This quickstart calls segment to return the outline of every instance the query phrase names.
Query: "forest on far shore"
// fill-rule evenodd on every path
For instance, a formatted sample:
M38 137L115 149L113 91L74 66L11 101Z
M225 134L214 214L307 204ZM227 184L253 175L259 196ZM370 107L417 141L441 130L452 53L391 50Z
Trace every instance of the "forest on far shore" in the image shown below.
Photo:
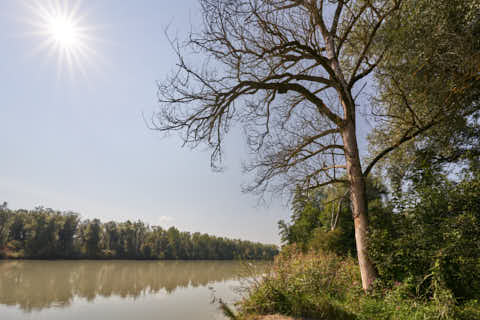
M119 223L113 221L102 223L99 219L87 220L82 220L76 212L64 212L42 207L37 207L32 210L19 209L15 210L9 209L6 202L0 205L0 258L62 259L176 259L195 260L206 259L210 260L255 259L271 259L278 253L277 246L214 236L197 232L193 233L180 231L173 226L167 229L157 226L151 226L141 221L132 222L128 221Z

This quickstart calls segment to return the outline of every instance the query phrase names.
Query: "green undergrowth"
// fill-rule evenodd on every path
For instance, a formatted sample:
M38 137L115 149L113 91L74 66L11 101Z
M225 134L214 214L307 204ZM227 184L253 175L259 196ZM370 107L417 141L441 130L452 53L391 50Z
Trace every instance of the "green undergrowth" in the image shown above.
M396 283L389 285L377 283L374 290L366 295L361 288L361 281L358 266L351 257L341 257L331 252L313 252L303 253L294 246L288 246L278 255L272 267L262 278L255 281L252 286L248 289L244 299L236 305L237 315L230 311L229 318L234 319L256 319L256 315L279 314L300 318L334 320L347 320L351 319L366 320L410 320L449 319L471 320L480 319L480 302L476 300L463 301L461 305L455 299L449 290L444 288L440 282L432 281L432 295L428 296L416 295L411 283Z

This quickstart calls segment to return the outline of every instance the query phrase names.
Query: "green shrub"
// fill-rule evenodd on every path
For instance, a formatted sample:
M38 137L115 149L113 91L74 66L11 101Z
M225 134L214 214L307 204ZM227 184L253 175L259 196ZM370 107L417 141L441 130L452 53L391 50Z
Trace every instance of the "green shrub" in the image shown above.
M348 291L358 291L361 284L357 266L350 258L343 259L335 254L322 252L314 253L302 253L294 246L287 246L276 259L272 268L257 285L253 287L248 298L241 302L239 309L245 314L251 313L262 314L281 314L299 317L308 317L318 319L354 319L352 314L345 311L338 302L346 298Z
M472 300L467 302L463 305L464 306L458 307L456 312L456 316L458 320L471 320L480 319L480 301L478 300Z
M403 199L396 213L377 215L371 212L370 216L369 253L378 270L379 275L386 283L403 282L411 283L412 294L432 297L435 293L432 283L435 281L452 292L456 300L460 301L478 298L480 294L480 176L468 176L458 183L452 182L441 176L427 177L416 180L407 198Z
M451 292L437 276L430 276L429 290L434 293L428 296L417 294L418 281L412 277L406 278L404 282L395 282L389 286L385 286L379 281L372 292L365 294L361 289L361 282L358 266L352 258L338 256L330 252L314 252L302 253L300 249L294 245L285 247L276 259L271 269L251 288L247 297L238 304L239 315L234 319L251 319L250 315L280 314L311 319L339 320L343 319L378 320L480 320L480 304L476 299L459 303Z
M353 256L356 254L355 247L355 240L352 221L348 221L351 226L347 231L343 228L337 228L334 230L325 231L325 230L319 228L314 231L312 235L312 239L308 243L308 248L318 251L324 251L333 252L340 255L346 255Z

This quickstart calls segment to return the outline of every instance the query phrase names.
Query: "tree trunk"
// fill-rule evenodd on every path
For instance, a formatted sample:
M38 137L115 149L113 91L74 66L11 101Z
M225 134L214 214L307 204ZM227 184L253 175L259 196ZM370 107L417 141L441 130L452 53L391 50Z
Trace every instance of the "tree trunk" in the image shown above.
M355 235L358 258L362 281L362 286L365 291L370 290L376 277L375 269L368 256L367 247L368 216L365 179L362 172L355 130L355 120L349 122L343 130L342 135L346 157L347 172L350 185L350 193L354 223Z

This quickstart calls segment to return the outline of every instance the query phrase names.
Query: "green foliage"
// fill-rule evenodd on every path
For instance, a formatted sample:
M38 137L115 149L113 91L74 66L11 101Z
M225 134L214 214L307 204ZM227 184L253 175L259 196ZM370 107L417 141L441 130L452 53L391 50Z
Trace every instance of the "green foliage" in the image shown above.
M92 258L96 258L100 255L101 249L101 245L102 229L101 223L97 218L92 221L86 221L85 224L83 241L85 246L85 252L87 257Z
M60 223L59 221L60 227L58 233L58 253L61 257L65 258L74 256L75 254L74 238L80 221L78 215L70 212L61 216Z
M480 1L450 0L438 0L433 7L430 0L404 0L398 15L387 22L382 30L382 40L390 49L390 53L378 67L376 74L379 94L375 100L378 113L389 115L394 121L385 121L378 124L370 137L373 154L392 145L416 131L420 133L383 160L383 168L395 193L390 203L393 208L391 212L370 212L369 253L377 268L381 280L389 287L401 282L407 296L434 299L439 296L451 296L451 300L458 304L469 299L478 299L480 292L480 193L478 173L480 149L480 77ZM452 174L452 167L457 173L464 169L464 174Z
M276 257L274 267L251 290L249 297L240 304L239 308L241 313L245 315L250 313L263 314L271 314L278 313L293 316L312 317L318 319L354 319L350 313L341 309L335 299L344 299L349 290L357 291L361 282L357 267L349 257L344 260L332 253L312 253L304 254L294 246L286 246L282 251L280 255Z
M306 251L311 249L335 252L340 255L356 256L355 234L348 189L344 186L330 186L305 193L298 189L293 199L292 206L293 212L291 217L291 221L288 225L283 220L279 221L280 236L283 242L287 244L294 244ZM386 194L386 188L378 179L372 178L367 179L367 198L370 211L381 212L387 210L382 199L382 195Z
M383 121L379 122L370 135L371 154L374 155L388 147L393 146L403 138L418 134L385 158L383 163L390 172L390 178L395 178L392 174L399 175L417 160L427 157L432 161L455 161L473 154L480 155L479 143L480 131L480 40L480 0L436 0L434 6L432 0L403 0L401 9L396 17L388 21L382 30L381 41L390 49L382 63L377 67L376 74L378 93L374 100L376 107L375 114L384 114ZM402 186L399 181L395 181L398 187Z
M278 252L276 246L212 236L198 233L181 232L174 227L165 230L158 226L149 226L140 221L119 223L111 221L104 223L97 219L81 221L78 214L71 212L61 212L39 207L31 211L23 210L9 210L6 204L0 206L0 257L5 256L12 258L30 258L53 259L60 258L69 259L73 258L108 259L197 259L272 259Z
M338 256L333 253L317 252L304 253L294 246L283 247L281 254L275 258L275 263L271 270L251 288L247 297L238 304L239 314L238 319L250 319L251 315L274 314L280 314L297 317L307 317L314 319L336 320L340 319L377 320L458 320L472 320L479 319L480 309L480 303L476 300L471 300L459 305L449 291L439 286L435 289L435 295L427 299L423 297L412 295L411 288L412 284L407 281L403 283L397 282L391 289L379 285L367 295L359 289L360 277L357 264L352 258Z
M7 203L5 201L0 207L0 248L4 246L5 246L6 243L8 239L8 235L10 226L9 227L10 219L10 215L9 211L7 207Z
M278 223L282 240L288 244L296 243L305 247L311 238L315 229L323 227L323 222L321 218L322 212L324 209L322 200L327 196L323 192L319 191L309 195L305 195L301 190L298 189L293 199L292 205L293 211L290 225L281 220Z
M462 306L462 308L458 308L456 313L457 319L462 320L480 319L480 301L476 300L471 300L473 301L469 301Z
M385 282L405 281L411 284L411 293L433 296L437 285L450 290L457 301L480 297L480 178L476 175L466 175L461 182L453 182L438 173L434 175L428 170L423 170L411 179L411 186L403 199L399 199L397 212L386 215L371 215L370 254L376 265L380 276Z
M27 237L25 243L25 255L34 258L55 258L55 249L57 233L57 227L55 213L49 209L39 208L35 209L34 211L30 213L30 220L26 227L28 228Z

